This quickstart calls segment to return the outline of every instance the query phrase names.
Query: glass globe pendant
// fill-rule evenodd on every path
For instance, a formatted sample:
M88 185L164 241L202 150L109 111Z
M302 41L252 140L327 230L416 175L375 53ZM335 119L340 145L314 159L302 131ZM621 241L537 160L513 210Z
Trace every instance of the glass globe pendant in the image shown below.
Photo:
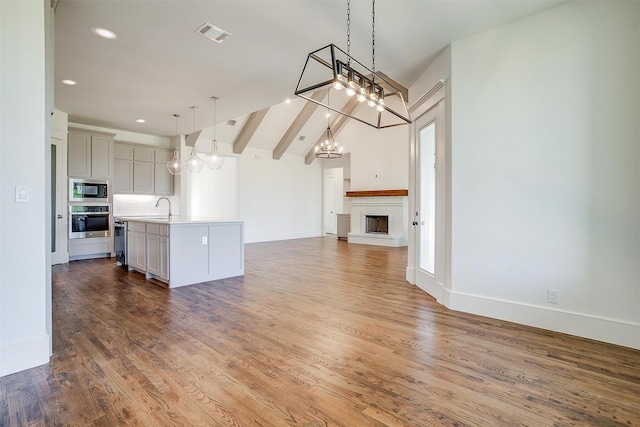
M178 150L174 150L174 154L173 159L167 162L167 167L171 175L180 175L182 170L182 162L181 162L178 154ZM176 114L172 115L176 118L176 135L178 135L178 119L181 115Z
M196 146L196 142L195 140L188 158L186 160L187 169L191 172L200 172L204 165L204 160L197 155ZM194 112L194 133L195 131L195 113L197 109L196 105L191 107Z
M191 172L200 172L204 165L204 161L197 154L196 150L195 143L186 161L187 169Z
M171 175L180 175L180 174L182 170L182 164L178 156L178 150L174 150L174 156L172 160L167 163L167 167Z
M209 168L217 170L221 168L225 161L225 157L221 156L218 150L217 142L216 137L216 117L217 101L219 98L214 96L212 99L214 102L214 131L213 129L214 136L212 142L212 147L211 152L205 155L205 162Z

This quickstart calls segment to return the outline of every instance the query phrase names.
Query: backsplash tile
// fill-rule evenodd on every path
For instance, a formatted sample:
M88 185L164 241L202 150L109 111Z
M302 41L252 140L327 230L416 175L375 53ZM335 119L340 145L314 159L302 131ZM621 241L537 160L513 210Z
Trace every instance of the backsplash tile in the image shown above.
M168 213L168 205L166 201L161 202L157 209L155 206L159 196L145 195L128 195L120 194L113 196L113 213L114 217L121 216L151 216L164 215ZM176 196L168 197L171 201L171 209L173 215L178 215L180 211L179 199Z

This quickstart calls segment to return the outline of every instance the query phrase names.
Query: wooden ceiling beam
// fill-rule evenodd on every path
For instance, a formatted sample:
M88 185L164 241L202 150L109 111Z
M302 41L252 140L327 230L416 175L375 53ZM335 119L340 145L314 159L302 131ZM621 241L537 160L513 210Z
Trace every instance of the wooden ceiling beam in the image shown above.
M247 146L259 126L269 110L269 106L267 108L251 113L248 117L243 127L233 143L233 153L237 154L241 154Z
M298 133L299 133L319 105L308 100L298 115L294 120L282 137L276 147L274 148L272 158L277 160L281 158L293 141ZM317 91L312 94L311 98L319 102L323 97L324 93L321 91Z
M384 73L380 72L375 72L380 76L394 86L402 95L405 103L409 103L408 94L408 89L396 81L392 79ZM386 92L395 92L396 89L393 88L384 82L377 81L377 83L381 85Z

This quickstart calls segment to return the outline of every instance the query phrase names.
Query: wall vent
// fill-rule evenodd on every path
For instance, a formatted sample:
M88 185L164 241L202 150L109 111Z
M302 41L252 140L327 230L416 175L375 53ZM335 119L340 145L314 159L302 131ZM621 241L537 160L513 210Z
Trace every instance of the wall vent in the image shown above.
M204 24L194 31L194 32L203 36L213 41L218 43L222 43L227 37L231 35L230 33L215 26L209 23L204 23Z

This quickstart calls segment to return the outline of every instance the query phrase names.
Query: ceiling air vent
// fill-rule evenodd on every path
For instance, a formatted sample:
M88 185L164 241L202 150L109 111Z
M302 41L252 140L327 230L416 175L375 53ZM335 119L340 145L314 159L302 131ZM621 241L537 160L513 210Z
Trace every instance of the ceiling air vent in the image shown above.
M218 43L222 43L227 37L231 35L231 34L209 23L204 23L202 26L195 30L195 33L199 34L213 41Z
M227 123L227 125L231 126L235 126L236 122L236 120L228 120Z

